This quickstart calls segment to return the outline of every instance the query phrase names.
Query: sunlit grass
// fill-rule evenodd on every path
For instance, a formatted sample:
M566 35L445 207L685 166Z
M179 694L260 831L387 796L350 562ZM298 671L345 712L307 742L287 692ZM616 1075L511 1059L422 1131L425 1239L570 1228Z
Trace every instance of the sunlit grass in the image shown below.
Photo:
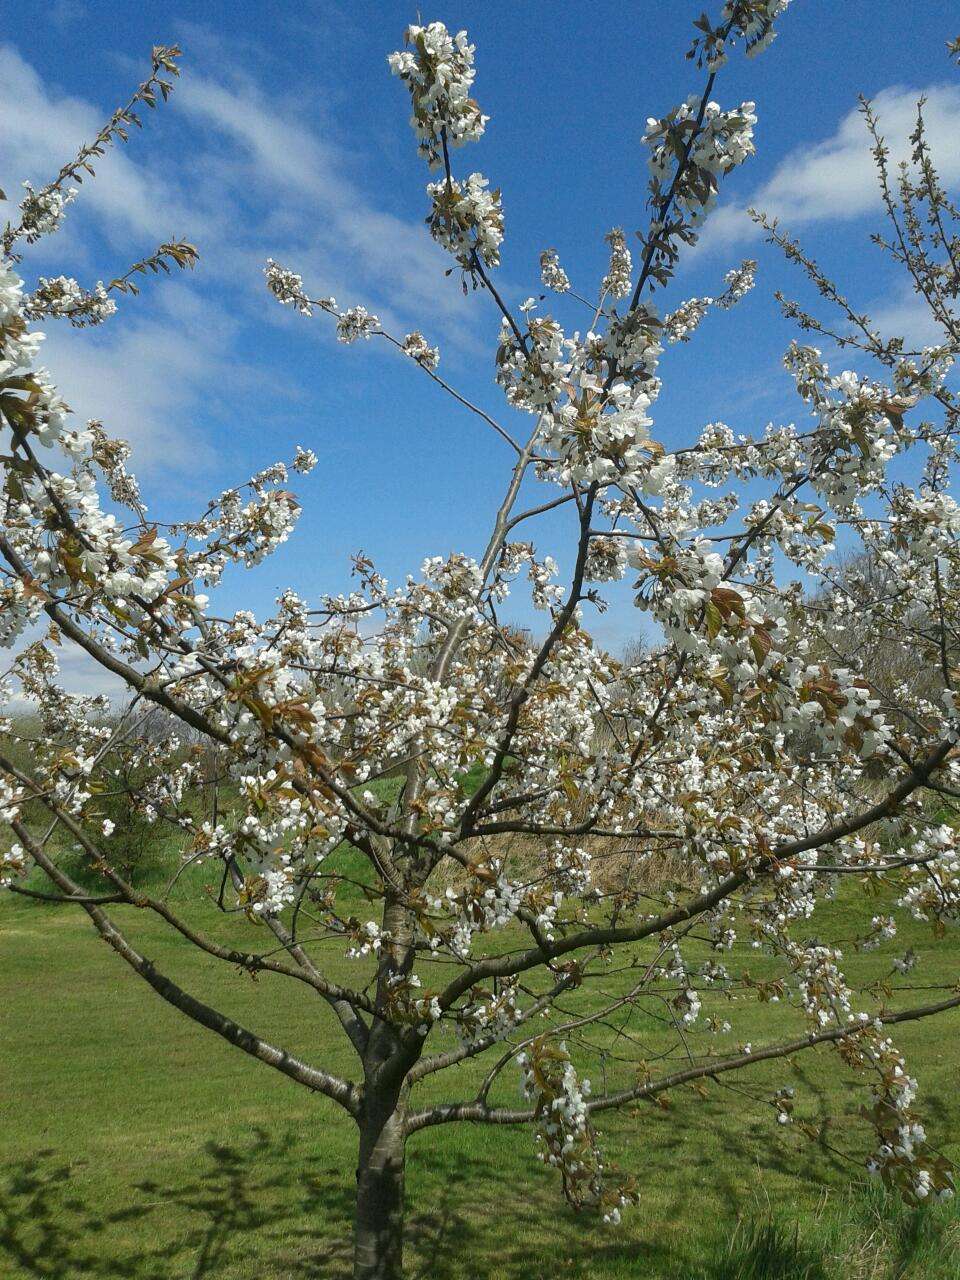
M353 1124L334 1107L242 1055L162 1003L99 939L78 909L7 901L0 908L0 1021L2 1028L0 1276L262 1279L347 1275L355 1152ZM792 1066L760 1067L742 1082L762 1098L787 1079L797 1089L797 1114L814 1128L815 1140L778 1126L769 1106L718 1083L672 1095L668 1110L647 1103L603 1118L600 1131L608 1158L638 1175L642 1201L615 1230L565 1206L555 1177L537 1163L528 1131L446 1126L415 1135L408 1152L410 1275L435 1280L594 1278L749 1280L765 1275L790 1280L891 1280L901 1277L958 1280L957 1221L951 1206L913 1215L870 1190L838 1150L862 1162L871 1138L856 1114L865 1096L828 1048L797 1056ZM356 1075L349 1047L309 988L264 974L258 980L200 954L142 910L110 908L146 956L187 988L266 1037L330 1069ZM920 1100L933 1142L958 1158L958 1014L896 1029L923 1086ZM890 955L912 944L924 959L911 980L930 985L960 978L960 948L953 938L936 943L919 927L909 926L893 948L850 955L849 978L862 984L889 971ZM718 1037L716 1049L798 1033L797 1011L751 996L735 1006L735 1036ZM209 931L257 949L266 933L239 917L225 921L201 887L212 873L201 866L184 875L175 892ZM477 1087L479 1067L468 1065L432 1080L423 1100L468 1098ZM857 930L850 896L824 907L811 927L829 938L851 938ZM650 1017L639 1023L652 1050L673 1045L669 1022ZM596 1083L615 1065L599 1035L596 1055L582 1060ZM333 976L358 981L339 942L326 950ZM507 1070L499 1098L516 1101L517 1073ZM748 956L735 950L728 965L737 974ZM899 1004L927 999L920 991L898 996ZM701 1053L715 1041L702 1035L693 1045Z

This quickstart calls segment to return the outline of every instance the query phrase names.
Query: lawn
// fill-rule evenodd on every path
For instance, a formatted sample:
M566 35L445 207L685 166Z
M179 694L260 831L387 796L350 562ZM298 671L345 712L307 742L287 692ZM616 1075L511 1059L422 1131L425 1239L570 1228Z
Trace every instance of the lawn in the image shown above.
M0 1275L14 1277L259 1280L348 1275L355 1132L345 1114L235 1050L162 1003L98 938L80 910L7 899L0 904L0 1144ZM753 1092L788 1081L797 1089L797 1116L816 1127L816 1139L777 1125L770 1107L718 1083L674 1094L668 1110L649 1103L603 1119L601 1130L608 1157L638 1175L643 1199L615 1229L566 1207L555 1177L536 1161L528 1131L446 1126L416 1134L408 1149L409 1275L424 1280L551 1280L559 1274L578 1280L895 1280L960 1280L960 1218L953 1204L912 1214L877 1192L833 1148L864 1159L871 1137L856 1115L867 1096L829 1048L798 1055L792 1067L758 1068L742 1081ZM349 1052L311 989L266 974L257 981L199 953L144 912L116 906L110 911L159 968L249 1027L324 1066L353 1075ZM960 1161L959 1012L906 1026L895 1035L921 1080L921 1105L933 1143ZM921 985L960 979L960 939L934 943L928 931L909 924L893 946L850 958L849 975L860 983L890 971L890 955L912 944L924 959L910 979ZM797 1012L751 996L736 1011L737 1038L759 1042L799 1030ZM854 900L850 894L826 907L810 929L836 940L855 933ZM263 931L203 904L198 917L210 932L263 947ZM425 1097L468 1098L479 1077L473 1066L446 1073ZM197 899L198 871L182 881L176 892ZM645 1031L651 1045L668 1032L652 1019ZM503 1099L517 1099L513 1075Z

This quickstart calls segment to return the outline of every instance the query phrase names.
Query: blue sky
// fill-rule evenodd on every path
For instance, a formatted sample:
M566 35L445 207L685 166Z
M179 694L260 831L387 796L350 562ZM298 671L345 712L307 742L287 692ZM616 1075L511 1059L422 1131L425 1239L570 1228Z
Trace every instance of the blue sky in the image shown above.
M321 457L316 472L296 485L305 510L291 543L252 574L227 580L223 604L267 609L280 587L291 584L308 597L347 586L349 555L362 548L392 580L414 571L427 554L478 552L510 462L507 450L382 343L339 346L322 316L308 322L273 305L262 284L267 255L303 273L310 291L365 305L401 334L416 326L441 347L443 374L509 425L511 416L491 378L497 320L484 295L465 297L423 229L425 169L416 158L406 96L384 62L417 9L393 2L186 0L43 0L7 10L0 46L0 186L13 196L23 179L46 180L138 82L154 42L181 44L184 74L170 102L83 189L60 235L28 250L24 271L108 279L173 233L199 245L202 265L186 279L151 282L102 331L51 329L44 358L74 409L131 440L152 513L159 518L199 511L208 497L304 443ZM928 338L915 303L867 240L880 223L864 133L853 114L860 91L874 98L898 150L920 91L929 94L931 130L948 183L960 181L960 76L945 56L944 41L957 35L956 6L943 0L793 0L772 50L753 62L736 55L720 75L715 96L726 107L748 98L758 103L757 155L726 185L715 223L664 299L667 309L690 295L719 293L723 272L749 255L761 259L758 288L735 312L711 315L692 344L668 350L655 431L669 447L718 419L744 432L803 413L779 359L793 332L776 311L773 289L807 297L798 276L758 241L741 211L753 202L781 215L862 307L892 330ZM643 125L701 86L701 73L683 57L703 3L445 3L420 13L468 29L477 46L476 96L491 119L483 142L455 154L457 171L480 170L502 188L507 227L500 287L515 304L538 289L539 250L555 246L577 289L592 295L606 264L603 235L612 225L643 226L646 177ZM642 628L625 597L595 628L614 647ZM561 551L565 524L558 516L537 538L540 550ZM581 315L550 305L572 329Z

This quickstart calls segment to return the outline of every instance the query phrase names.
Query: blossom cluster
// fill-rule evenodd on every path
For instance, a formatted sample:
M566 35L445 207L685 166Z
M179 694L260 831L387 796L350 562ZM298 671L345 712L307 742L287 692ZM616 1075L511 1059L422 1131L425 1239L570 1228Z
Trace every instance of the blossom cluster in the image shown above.
M541 280L544 286L558 293L568 292L570 288L570 281L560 262L556 250L548 249L542 252L540 257L541 275Z
M58 230L64 217L66 206L74 200L78 193L77 188L69 188L64 192L57 188L46 188L36 191L28 180L22 184L26 194L20 204L22 232L26 241L32 243Z
M423 334L418 331L406 334L402 346L404 353L430 371L435 371L440 361L439 347L431 347Z
M464 268L470 270L474 253L489 267L500 263L500 248L504 235L504 222L500 190L489 190L489 182L482 174L474 172L463 180L445 179L428 185L427 191L431 201L431 211L428 221L431 234L438 243L455 257Z
M76 280L62 276L50 279L39 277L35 291L25 301L25 314L31 321L46 316L68 318L75 327L100 324L116 312L116 303L109 296L101 280L92 290L84 290Z
M651 151L649 167L654 182L661 188L679 177L674 198L685 210L691 225L700 224L715 204L719 178L754 154L753 130L757 120L754 102L744 102L739 108L724 110L712 100L706 104L701 125L690 130L700 112L700 100L695 94L663 119L648 119L644 140ZM684 167L677 168L677 154L687 154L689 138L689 157Z
M277 300L283 304L292 306L303 314L310 314L311 305L304 290L302 276L282 267L272 259L268 259L264 270L268 288Z
M465 30L451 35L443 23L434 22L424 26L411 25L407 30L404 42L411 47L392 54L387 58L391 71L405 82L410 92L413 111L411 124L418 139L418 149L432 167L440 165L445 141L455 146L479 139L489 118L482 114L470 94L475 77L474 46L470 45Z
M366 308L360 304L341 313L338 319L336 329L338 341L349 344L361 339L367 340L380 329L380 322L378 317L367 312Z
M632 256L626 242L626 238L622 228L614 228L605 237L610 246L610 263L606 274L601 283L601 292L617 299L628 297L632 289Z

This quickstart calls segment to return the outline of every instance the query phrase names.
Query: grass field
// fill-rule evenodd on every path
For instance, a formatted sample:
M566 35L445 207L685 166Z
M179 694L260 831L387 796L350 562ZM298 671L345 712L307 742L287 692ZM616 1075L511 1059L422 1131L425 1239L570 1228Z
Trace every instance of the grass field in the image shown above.
M282 1280L342 1277L348 1273L355 1131L345 1114L235 1050L165 1005L101 942L80 910L7 899L0 903L0 1276L149 1280ZM547 1280L559 1275L584 1280L960 1280L960 1216L952 1203L910 1213L866 1182L830 1148L845 1148L862 1161L871 1137L855 1116L866 1096L829 1049L799 1055L792 1068L755 1068L749 1086L795 1084L799 1116L817 1126L821 1141L776 1125L770 1108L724 1086L675 1094L669 1111L649 1104L604 1119L601 1129L607 1156L639 1175L643 1201L614 1229L567 1208L555 1178L536 1162L528 1131L446 1126L416 1135L408 1146L409 1276L426 1280ZM254 980L203 955L134 908L109 908L157 967L256 1031L319 1064L352 1074L349 1051L309 988L267 975ZM897 1037L921 1079L921 1105L932 1141L960 1161L960 1013L898 1028ZM933 944L928 931L908 926L893 948L851 957L849 975L860 983L889 970L889 955L911 943L924 959L911 979L920 984L960 980L960 939ZM737 1037L758 1042L798 1031L797 1013L752 1000L737 1011ZM262 947L263 932L203 905L200 918L210 932ZM855 933L852 897L827 906L816 931L837 940ZM429 1097L467 1098L478 1077L472 1067L444 1075ZM196 895L196 873L177 892Z

